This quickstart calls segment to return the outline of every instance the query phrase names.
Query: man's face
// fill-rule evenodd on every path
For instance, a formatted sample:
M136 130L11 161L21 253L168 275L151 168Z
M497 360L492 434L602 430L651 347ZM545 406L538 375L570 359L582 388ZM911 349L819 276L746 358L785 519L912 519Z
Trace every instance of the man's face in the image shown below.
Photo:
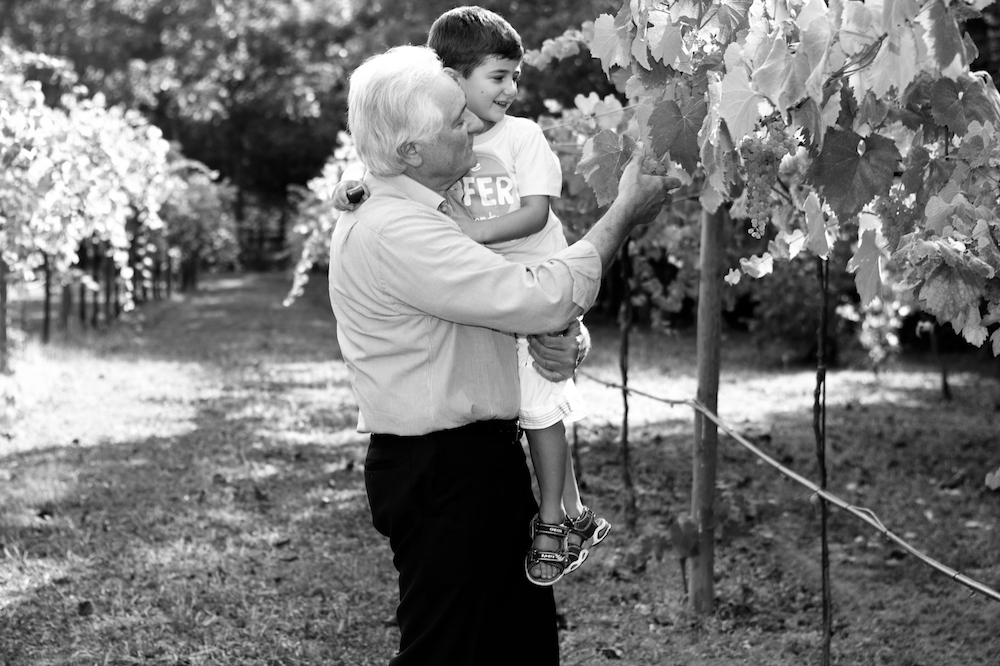
M429 141L418 144L418 149L422 162L418 170L421 179L436 184L440 181L447 188L468 172L478 161L473 149L473 136L483 130L483 123L467 108L464 94L461 88L448 74L442 73L432 91L432 101L441 111L442 125L440 129Z
M486 129L490 128L504 117L517 94L517 82L520 77L521 60L512 60L494 56L490 56L470 73L468 77L460 77L460 83L466 95L469 109L484 122Z

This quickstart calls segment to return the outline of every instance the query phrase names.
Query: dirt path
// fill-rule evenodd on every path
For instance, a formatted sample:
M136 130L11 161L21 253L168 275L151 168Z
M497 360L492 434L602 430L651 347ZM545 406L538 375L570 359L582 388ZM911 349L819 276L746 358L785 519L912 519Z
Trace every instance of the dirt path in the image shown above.
M0 666L122 664L221 665L383 665L394 646L395 578L386 544L371 528L360 473L365 440L354 431L356 415L321 277L291 309L280 305L289 281L282 275L211 277L200 292L172 302L146 305L129 323L79 343L28 347L14 378L3 378L3 395L13 396L0 426ZM716 552L717 612L705 618L688 612L668 526L689 507L691 414L686 410L636 398L630 405L633 471L641 515L638 535L618 530L579 572L558 587L563 663L684 666L817 664L821 642L817 510L809 495L724 438L720 451L719 491L727 518ZM947 564L1000 588L1000 494L985 490L980 473L999 464L1000 386L973 374L953 374L954 402L941 403L934 370L903 367L880 378L856 369L831 372L828 421L832 492L876 511L890 527ZM834 511L831 523L835 619L834 664L856 666L1000 665L1000 605L975 597L908 557L858 521ZM763 369L754 349L731 337L724 350L720 413L781 462L810 477L815 473L811 427L812 371ZM620 525L623 491L618 462L619 394L586 377L580 383L593 412L578 430L587 499ZM692 340L636 334L633 341L631 385L663 397L687 397L694 391ZM597 349L587 364L588 374L616 380L615 328L594 328Z

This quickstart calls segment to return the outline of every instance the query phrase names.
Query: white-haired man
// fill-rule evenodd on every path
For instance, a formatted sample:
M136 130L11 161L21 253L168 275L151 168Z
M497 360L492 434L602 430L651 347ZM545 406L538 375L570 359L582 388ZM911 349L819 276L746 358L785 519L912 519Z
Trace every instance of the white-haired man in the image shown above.
M653 219L678 181L640 174L637 158L626 169L619 185L619 196L585 238L536 268L513 264L467 237L450 217L461 205L448 190L477 163L472 138L483 126L466 107L463 91L430 49L401 46L367 60L350 78L349 123L358 154L367 168L368 202L339 219L331 245L330 290L339 341L359 407L358 431L372 433L365 465L366 485L375 528L389 538L399 576L400 648L390 662L394 666L555 665L559 661L554 599L550 588L531 585L524 576L523 559L530 540L529 523L537 511L516 419L519 395L514 331L539 335L532 342L536 363L555 376L570 377L576 367L578 317L594 303L602 275L631 229ZM568 328L569 336L544 336Z

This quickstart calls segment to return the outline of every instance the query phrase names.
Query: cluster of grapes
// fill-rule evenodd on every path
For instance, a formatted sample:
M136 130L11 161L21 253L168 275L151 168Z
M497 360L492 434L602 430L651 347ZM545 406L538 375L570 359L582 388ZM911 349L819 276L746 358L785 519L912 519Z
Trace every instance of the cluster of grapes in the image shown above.
M753 134L741 143L740 150L746 172L746 207L751 220L750 235L758 239L762 237L770 216L770 200L771 190L777 179L780 160L793 149L794 143L778 128L767 128L763 137Z
M905 193L894 187L890 194L877 196L874 202L873 213L882 221L882 232L887 241L889 250L893 252L897 249L902 236L913 230L915 219L915 211L904 199Z
M642 173L651 175L662 176L666 175L667 171L667 167L652 155L648 154L644 156L642 167Z

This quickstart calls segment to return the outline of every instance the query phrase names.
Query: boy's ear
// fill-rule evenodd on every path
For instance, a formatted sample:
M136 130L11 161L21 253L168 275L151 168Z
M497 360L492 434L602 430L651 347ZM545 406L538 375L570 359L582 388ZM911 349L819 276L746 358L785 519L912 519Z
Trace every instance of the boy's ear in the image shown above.
M442 69L446 74L452 78L456 83L460 83L460 73L456 70L450 67L446 67Z
M408 142L402 146L399 150L400 157L406 165L416 168L422 164L422 158L415 142Z

